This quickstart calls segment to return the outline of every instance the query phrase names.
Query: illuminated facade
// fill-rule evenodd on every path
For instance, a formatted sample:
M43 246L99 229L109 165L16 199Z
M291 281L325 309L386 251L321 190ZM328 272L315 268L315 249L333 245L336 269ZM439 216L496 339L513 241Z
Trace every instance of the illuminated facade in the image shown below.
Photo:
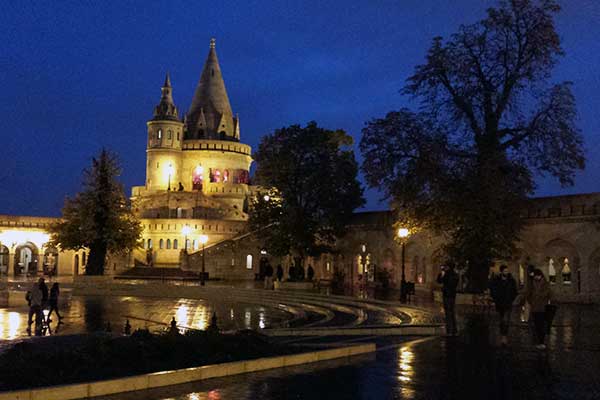
M50 236L46 230L50 224L58 220L55 218L0 215L0 273L18 276L45 274L50 275L76 275L83 272L87 259L87 254L86 250L74 251L62 251L48 244Z
M200 235L207 235L209 245L231 238L243 230L247 220L247 198L251 190L249 186L249 170L252 160L250 146L240 142L239 118L233 114L226 91L213 39L210 44L209 52L189 110L182 119L174 102L171 82L168 74L163 85L160 102L154 109L153 118L147 122L147 150L146 181L144 186L132 187L132 198L135 212L141 220L143 227L144 252L136 252L135 258L144 263L151 263L156 266L179 266L181 249L185 249L192 254L200 249Z

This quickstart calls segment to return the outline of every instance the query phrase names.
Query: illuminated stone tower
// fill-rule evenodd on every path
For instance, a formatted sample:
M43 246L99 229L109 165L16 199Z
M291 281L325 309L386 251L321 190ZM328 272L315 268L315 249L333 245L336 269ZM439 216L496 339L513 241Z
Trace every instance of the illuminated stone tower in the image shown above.
M183 124L178 117L178 111L173 101L171 83L168 73L163 86L160 102L155 108L153 118L147 122L147 129L148 133L147 144L146 187L149 192L164 190L170 190L178 187L180 179Z
M152 119L148 123L146 185L132 188L132 200L144 227L143 237L146 250L151 249L155 265L179 265L179 252L187 247L188 252L198 251L200 234L208 236L208 245L231 238L244 229L248 217L245 210L249 193L249 169L252 161L250 147L240 142L239 119L233 115L215 48L215 40L212 39L207 57L190 108L182 122L173 100L171 82L168 74L165 80L159 104L155 107ZM145 261L145 255L137 254L138 261Z

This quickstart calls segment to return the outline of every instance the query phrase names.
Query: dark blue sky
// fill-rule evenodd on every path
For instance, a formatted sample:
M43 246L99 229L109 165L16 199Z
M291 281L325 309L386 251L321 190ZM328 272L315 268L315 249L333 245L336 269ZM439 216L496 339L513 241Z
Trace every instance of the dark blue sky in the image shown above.
M142 1L4 2L0 20L0 108L2 149L0 159L0 214L59 215L64 198L80 190L81 172L103 145L119 153L124 171L122 179L128 193L132 185L142 185L145 178L146 123L160 97L160 87L167 70L171 72L175 102L182 112L188 109L212 36L217 37L217 50L234 112L240 115L242 140L255 148L262 135L282 126L314 120L328 128L344 128L358 140L364 122L411 103L398 93L415 65L422 62L432 36L452 34L461 23L471 23L481 18L492 0L278 1L204 1L176 2ZM587 170L578 175L574 188L563 189L552 181L540 179L539 195L600 191L600 119L597 112L600 101L600 1L594 0L562 1L563 10L556 22L567 54L556 70L556 80L573 80L587 149ZM369 191L367 209L384 209L375 192Z

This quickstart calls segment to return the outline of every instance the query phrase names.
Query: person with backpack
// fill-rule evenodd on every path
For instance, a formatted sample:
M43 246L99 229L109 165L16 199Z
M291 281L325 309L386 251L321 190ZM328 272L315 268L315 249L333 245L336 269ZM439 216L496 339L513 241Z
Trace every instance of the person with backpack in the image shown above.
M490 292L500 319L500 324L501 344L505 347L508 343L508 334L510 319L513 303L517 295L517 286L516 281L509 272L507 265L500 265L500 274L494 276L491 281L490 286Z
M442 266L439 274L437 278L437 282L442 285L443 304L444 308L446 325L446 334L449 336L457 336L458 332L455 314L455 308L457 288L459 279L458 275L454 270L454 265L450 263L446 266Z

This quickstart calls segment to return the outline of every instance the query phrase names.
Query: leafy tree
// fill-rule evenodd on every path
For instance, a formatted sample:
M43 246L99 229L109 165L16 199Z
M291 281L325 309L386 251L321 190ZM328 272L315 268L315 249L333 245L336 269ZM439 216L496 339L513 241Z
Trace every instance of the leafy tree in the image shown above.
M62 219L50 227L51 241L54 245L58 245L63 249L69 249L76 250L84 248L90 249L86 271L86 275L103 275L105 259L108 252L117 253L135 248L139 245L142 228L139 222L132 213L128 201L123 192L123 186L116 180L121 171L116 156L103 148L97 159L93 157L91 169L84 170L83 190L73 198L67 198L62 211L63 215Z
M385 118L371 120L364 129L360 147L365 159L362 169L370 186L380 188L404 214L447 236L446 254L468 267L472 289L480 290L484 287L490 264L494 259L508 257L523 225L519 213L535 190L535 175L548 175L557 178L563 186L572 184L575 170L584 168L583 139L576 125L576 106L570 82L548 84L552 69L563 52L553 19L560 7L552 0L512 0L500 2L498 7L488 9L486 18L474 24L461 26L449 39L435 38L428 52L425 64L417 66L403 92L420 101L419 112L403 109L387 114Z
M250 216L251 229L258 230L264 246L273 254L280 255L292 254L300 264L306 256L316 256L331 249L336 237L343 234L346 221L355 209L363 204L362 189L357 179L358 166L351 148L352 138L341 130L332 131L318 127L316 122L310 122L304 127L294 125L277 130L273 133L263 137L254 158L258 162L254 181L264 188L252 202Z

